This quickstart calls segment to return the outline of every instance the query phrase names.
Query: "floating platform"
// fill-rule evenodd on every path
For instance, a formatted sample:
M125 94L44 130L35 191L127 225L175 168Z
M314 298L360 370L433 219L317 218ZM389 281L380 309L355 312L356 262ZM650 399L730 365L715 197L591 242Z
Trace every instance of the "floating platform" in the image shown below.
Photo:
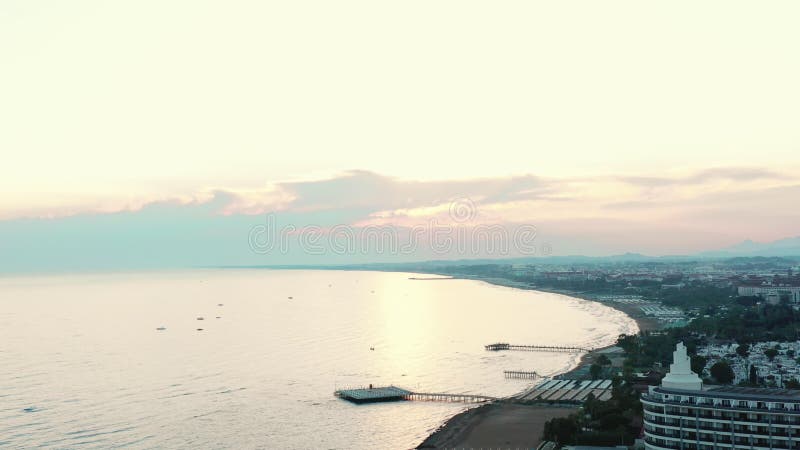
M406 400L413 392L394 386L382 387L336 390L334 395L340 398L356 403L364 403L385 402Z
M480 403L498 400L498 398L489 396L474 394L442 393L436 393L414 392L394 386L376 387L338 390L334 392L335 396L348 401L359 404L366 403L401 401L407 400L422 401L457 402L466 403Z

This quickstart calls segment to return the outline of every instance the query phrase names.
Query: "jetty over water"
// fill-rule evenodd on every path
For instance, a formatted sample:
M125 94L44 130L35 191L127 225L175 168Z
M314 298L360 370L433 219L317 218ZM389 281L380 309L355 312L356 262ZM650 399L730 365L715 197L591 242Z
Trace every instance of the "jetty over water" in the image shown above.
M485 350L490 351L515 350L524 351L554 352L569 353L587 353L592 351L592 349L580 347L564 346L527 345L515 345L507 343L492 343L494 344L485 345Z
M394 386L389 386L385 387L375 387L338 390L334 392L335 396L357 404L368 403L398 401L433 401L446 402L479 403L493 401L499 399L495 397L473 394L434 393L414 392Z
M535 379L542 378L545 377L539 374L535 371L519 371L505 370L504 374L506 378L514 378L531 379Z
M413 392L408 396L407 400L437 401L469 403L479 403L499 400L495 397L473 394L461 394L439 393L427 393Z

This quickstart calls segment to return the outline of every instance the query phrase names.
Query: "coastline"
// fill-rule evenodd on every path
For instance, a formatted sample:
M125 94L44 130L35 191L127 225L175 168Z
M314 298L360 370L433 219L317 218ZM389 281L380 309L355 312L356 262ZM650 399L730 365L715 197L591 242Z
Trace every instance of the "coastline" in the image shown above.
M519 289L524 290L530 290L564 295L576 298L601 304L610 308L615 309L625 314L636 322L640 332L645 331L653 331L661 328L661 326L657 321L642 314L640 310L635 305L612 302L602 302L583 292L539 287L517 282L502 278L454 276L452 279L460 279L482 281L494 285Z
M577 407L534 405L522 405L503 400L499 400L460 412L449 419L417 446L416 449L433 449L486 447L511 448L536 448L543 430L544 423L551 418L565 416L575 411ZM599 301L583 293L556 289L540 288L500 278L454 276L449 279L463 279L481 281L499 286L559 294L599 303L621 312L635 321L640 332L655 330L661 328L658 322L643 315L635 305ZM609 345L582 355L574 367L556 376L561 377L573 375L588 368L602 351L615 345ZM517 430L519 424L524 424L524 434Z
M659 330L663 327L658 321L644 315L636 305L612 302L602 302L582 292L558 289L542 288L536 287L502 278L453 276L452 279L460 279L481 281L494 285L519 289L524 290L530 290L564 295L601 304L621 312L636 322L639 332ZM593 351L582 355L580 359L574 367L556 376L561 377L573 375L588 368L592 363L599 352L614 346L615 345L610 345L603 347L594 349Z

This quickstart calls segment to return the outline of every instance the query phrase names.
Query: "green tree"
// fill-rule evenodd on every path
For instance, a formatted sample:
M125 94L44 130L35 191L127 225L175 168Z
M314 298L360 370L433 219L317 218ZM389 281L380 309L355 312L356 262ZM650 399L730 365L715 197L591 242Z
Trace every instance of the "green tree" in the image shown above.
M595 363L590 366L590 374L593 380L595 380L599 378L602 371L602 367L598 364Z
M739 356L743 357L747 357L749 353L749 348L748 344L744 343L742 344L741 344L737 347L736 352Z
M784 387L788 389L800 389L800 382L799 382L795 379L790 379L784 383Z
M771 361L779 354L778 350L774 348L769 348L764 351L764 355Z
M571 417L557 418L553 418L545 423L544 432L544 439L557 442L562 444L572 442L579 429L578 421L576 417L570 416Z
M758 384L758 376L757 372L756 367L751 365L749 371L749 380L751 384L756 385Z
M611 360L605 354L601 354L596 360L595 362L600 365L605 366L609 365L611 364Z
M697 374L702 375L704 369L707 363L707 358L697 355L691 356L691 370Z
M735 376L733 371L728 362L724 360L721 360L713 365L710 369L710 373L713 378L718 382L722 384L730 384L733 380Z

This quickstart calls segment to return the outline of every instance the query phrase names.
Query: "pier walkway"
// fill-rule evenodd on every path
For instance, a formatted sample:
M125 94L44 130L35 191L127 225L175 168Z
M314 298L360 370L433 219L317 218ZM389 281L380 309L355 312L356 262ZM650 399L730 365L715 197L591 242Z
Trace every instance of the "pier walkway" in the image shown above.
M545 378L545 376L540 375L534 371L515 371L505 370L504 374L506 378L513 378L532 379Z
M407 396L407 400L437 401L471 403L479 403L497 400L499 398L489 396L470 394L459 394L437 393L426 393L412 392Z
M572 353L585 353L590 352L594 349L580 347L564 346L525 345L516 345L505 343L495 343L493 344L485 345L485 350L490 351L512 350L529 351L553 352Z

